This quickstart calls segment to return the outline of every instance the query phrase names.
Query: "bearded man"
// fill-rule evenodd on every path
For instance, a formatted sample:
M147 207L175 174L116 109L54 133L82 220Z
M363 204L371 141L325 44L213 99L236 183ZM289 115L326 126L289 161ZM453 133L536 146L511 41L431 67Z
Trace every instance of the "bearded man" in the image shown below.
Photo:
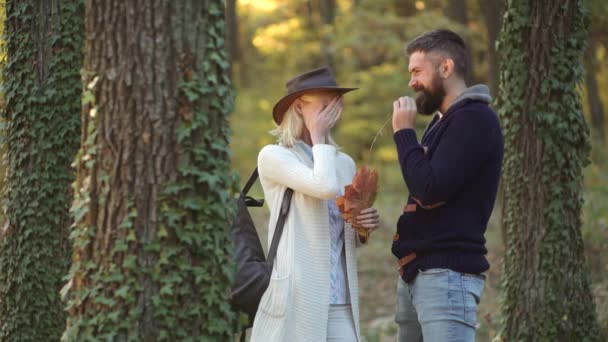
M397 289L397 307L395 320L399 327L399 341L418 342L475 341L476 314L485 282L485 272L489 269L484 234L495 202L503 157L503 139L497 115L488 105L491 101L488 86L476 85L468 88L464 80L468 65L468 53L463 39L450 30L436 30L422 35L408 44L410 86L416 93L416 98L402 97L393 103L393 129L400 167L409 192L407 202L397 224L397 229L392 246L392 252L398 259L400 277ZM417 113L434 116L419 142L415 130Z

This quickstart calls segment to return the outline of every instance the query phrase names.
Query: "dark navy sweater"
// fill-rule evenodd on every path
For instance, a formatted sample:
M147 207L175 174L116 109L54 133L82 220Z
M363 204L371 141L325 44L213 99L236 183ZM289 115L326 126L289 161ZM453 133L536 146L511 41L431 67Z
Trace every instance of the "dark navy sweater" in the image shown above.
M432 120L419 144L414 129L403 129L394 134L401 171L410 193L407 200L407 211L398 219L397 230L392 247L393 253L399 260L415 252L415 258L401 269L402 278L407 282L413 280L419 271L434 268L447 268L458 272L478 274L488 270L489 264L485 257L486 252L484 234L494 205L500 176L503 153L503 139L497 115L485 102L477 99L465 99L452 105L440 120L437 116Z

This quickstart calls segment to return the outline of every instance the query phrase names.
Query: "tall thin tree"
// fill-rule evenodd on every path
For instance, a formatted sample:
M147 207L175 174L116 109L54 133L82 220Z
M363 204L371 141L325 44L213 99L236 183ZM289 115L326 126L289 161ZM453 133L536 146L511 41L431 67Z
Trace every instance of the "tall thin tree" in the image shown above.
M587 101L590 113L591 121L593 130L597 133L597 141L605 145L604 112L603 105L601 99L596 76L598 72L598 63L596 55L597 46L593 37L590 37L589 44L586 55L585 62L585 84L587 91Z
M500 336L503 341L598 341L598 329L581 235L582 169L587 162L589 151L589 131L581 111L581 100L577 89L583 78L582 58L586 39L586 20L582 0L572 0L563 2L522 0L510 0L508 4L500 39L501 67L500 78L501 88L499 112L504 129L506 151L503 176L504 196L503 221L507 234L504 280L503 327Z
M240 61L241 55L239 40L239 25L238 27L237 0L225 0L226 14L226 30L227 48L230 60L230 68L229 72L232 80L234 80L234 64Z
M331 35L333 28L336 12L336 0L320 0L320 4L321 34L321 50L323 58L324 63L330 67L334 67L334 58Z
M70 222L71 186L75 174L70 166L78 148L80 127L82 47L83 39L83 2L63 0L49 1L27 0L18 1L10 0L6 2L5 36L7 52L7 62L3 76L6 104L6 137L8 169L4 193L5 223L0 229L0 341L49 341L58 340L65 326L65 315L59 294L63 276L68 272L70 251L68 238Z
M233 272L229 228L234 212L231 194L236 183L230 170L228 114L234 104L228 71L229 63L225 45L224 9L222 0L142 1L87 1L86 10L85 92L82 116L83 126L80 151L77 163L76 199L74 204L73 263L69 281L64 289L68 302L69 316L64 340L75 340L206 341L229 341L233 332L236 318L228 303L230 279Z
M605 50L608 46L606 43L608 36L608 8L605 1L601 0L583 0L589 11L590 20L589 31L589 44L585 58L585 85L587 92L587 102L591 121L592 131L595 135L594 143L606 144L605 120L605 108L602 102L600 87L598 84L598 79L601 63L598 59L598 51Z
M492 96L496 96L498 94L499 72L499 56L496 49L496 44L502 23L502 17L504 9L504 0L478 0L478 4L481 13L484 19L487 36L486 44L487 48L488 68L488 81L491 91Z
M468 14L468 8L466 0L449 0L444 10L445 15L452 20L466 28L468 28L469 19ZM469 62L469 67L465 76L466 83L470 85L474 82L473 66L473 54L471 54ZM466 44L470 51L472 49L471 40L467 37L465 37Z

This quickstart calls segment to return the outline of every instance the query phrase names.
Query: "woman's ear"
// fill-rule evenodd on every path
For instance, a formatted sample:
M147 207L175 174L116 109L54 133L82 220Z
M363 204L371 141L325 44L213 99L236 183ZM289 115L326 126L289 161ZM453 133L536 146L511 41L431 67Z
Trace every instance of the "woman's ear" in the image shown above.
M294 102L294 109L295 111L298 115L302 115L302 102L298 97Z

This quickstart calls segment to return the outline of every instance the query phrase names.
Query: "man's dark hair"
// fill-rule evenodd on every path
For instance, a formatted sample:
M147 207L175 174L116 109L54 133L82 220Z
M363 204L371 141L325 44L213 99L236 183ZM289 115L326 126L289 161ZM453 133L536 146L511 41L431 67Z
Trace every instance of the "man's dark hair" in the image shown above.
M445 29L440 29L428 32L416 38L407 45L406 51L408 55L410 55L418 51L426 53L432 52L436 52L450 58L454 61L455 69L456 73L463 77L467 74L469 58L467 48L463 39L453 31Z

